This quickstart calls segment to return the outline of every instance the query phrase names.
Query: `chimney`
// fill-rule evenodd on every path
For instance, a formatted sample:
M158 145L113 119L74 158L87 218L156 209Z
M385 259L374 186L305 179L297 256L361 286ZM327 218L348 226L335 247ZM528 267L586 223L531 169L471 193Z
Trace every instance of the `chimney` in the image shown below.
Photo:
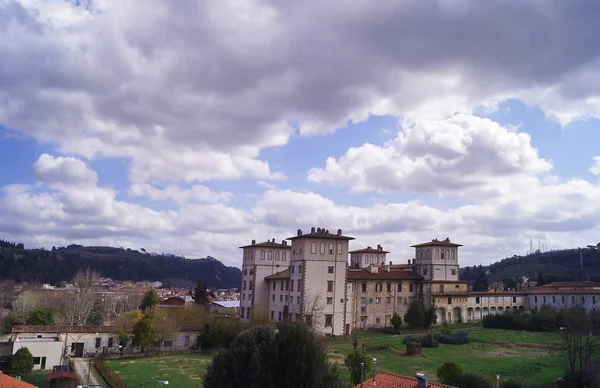
M422 373L417 373L415 377L416 377L417 381L417 386L420 388L426 388L429 386L428 382L428 378L426 374Z
M338 236L342 236L342 229L338 229L337 234Z
M389 265L391 266L392 265L392 261L389 261Z
M317 229L317 233L320 234L321 233L321 229L319 226Z
M311 233L314 234L315 232L315 227L312 227L311 229Z
M272 241L272 243L275 243L275 238L273 238Z
M256 240L252 240L252 245L255 245L256 244Z
M302 236L302 231L303 230L299 229L297 231L297 236Z
M378 267L375 265L371 265L370 268L370 273L376 274L377 272L378 274Z
M408 259L408 263L410 266L411 262L411 259Z
M281 244L285 246L286 244L287 246L286 240L282 240L282 243Z
M372 361L373 361L372 376L372 386L375 386L376 384L376 358L373 358Z
M380 244L377 245L377 250L380 251L382 250L382 248Z

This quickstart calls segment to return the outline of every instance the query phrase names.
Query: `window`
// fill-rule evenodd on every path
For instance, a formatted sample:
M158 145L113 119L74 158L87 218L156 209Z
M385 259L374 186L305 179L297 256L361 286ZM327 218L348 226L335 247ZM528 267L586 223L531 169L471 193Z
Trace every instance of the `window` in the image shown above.
M333 304L333 298L331 297L327 297L327 304L329 305Z
M316 254L317 246L316 242L312 242L311 245L311 252L312 254Z
M290 281L290 291L293 292L294 290L294 281L292 281L294 280Z
M184 346L186 347L190 346L190 337L189 335L184 337Z
M476 297L476 304L480 304L480 297Z
M565 302L565 296L562 296L561 298L562 300L563 305Z
M275 260L278 261L280 260L280 252L278 251L276 251L275 256Z
M424 267L422 273L424 275L428 275L428 268L426 267Z
M99 337L95 339L95 348L97 349L101 348L101 338Z
M337 245L337 254L340 255L342 254L342 245L343 244L339 243Z
M171 340L167 340L163 342L163 347L167 348L171 348L173 345L173 341Z
M439 259L439 249L436 248L435 251L435 259Z
M361 313L366 313L366 307L361 307Z
M295 267L293 266L291 266L291 274L294 274L295 272L294 273Z
M241 307L240 312L240 318L244 319L242 318L244 318L245 308L246 307Z
M247 290L246 289L247 284L246 281L243 281L243 290Z
M283 291L284 289L284 282L282 281L280 281L280 291Z
M426 254L427 258L426 256L427 259L431 259L431 250L429 249L427 249Z
M114 341L113 337L109 337L108 340L108 347L111 348L114 346Z
M367 298L363 297L361 299L361 304L366 304L367 302Z
M249 274L252 275L253 275L253 271L254 270L250 269Z
M284 251L282 254L282 261L286 261L287 252Z
M452 297L448 297L448 305L451 305L452 303Z
M297 296L297 304L301 304L301 297L299 296Z
M277 281L273 281L273 291L277 290L276 289L276 285Z
M247 275L247 271L245 268L244 273L244 275Z
M382 283L376 283L376 292L381 292L382 290L382 285L383 287Z
M392 292L392 283L390 282L389 281L386 285L387 292Z
M283 295L280 295L280 302L283 302Z
M456 259L456 254L454 248L451 252L451 259L454 259L452 260Z
M392 298L390 297L386 297L386 303L389 304L391 303Z
M442 261L445 257L444 256L444 251L442 248L441 253L440 259L442 259Z
M537 303L538 302L537 297L538 296L534 296L534 302Z
M261 260L265 260L265 250L261 250L260 258Z
M546 301L546 296L543 296L543 302L545 305Z
M281 321L282 319L282 313L280 310L278 313L278 321Z
M458 289L459 287L458 283L457 285L456 283L455 288Z
M325 317L325 326L332 326L332 324L333 316L330 314L326 314Z
M153 347L155 347L156 348L161 346L161 342L159 341L153 341L152 346Z
M274 303L276 295L274 293L272 296L272 300Z
M585 298L583 295L581 298L581 302L582 304L585 303Z
M575 296L572 296L572 303L575 304L576 303L575 300Z
M253 284L253 282L251 281L249 281L249 288L251 291Z
M325 244L326 243L322 242L320 244L320 254L325 254Z
M247 313L246 317L249 318L250 318L251 314L251 308L249 308L247 309Z
M299 280L301 279L297 280L297 291L300 292L301 290L301 280Z
M443 284L439 286L440 293L443 293L444 291L444 285Z
M380 317L376 318L376 324L380 324L380 318L378 318Z
M327 292L333 292L333 281L328 281L327 284Z
M329 254L333 255L334 251L333 253L334 249L334 245L335 244L331 243L329 245Z
M286 280L285 287L286 291L289 291L289 282L290 281Z
M592 303L595 304L596 302L596 298L594 295L592 298Z
M409 292L411 292L412 294L413 290L413 285L411 282L409 285Z
M298 265L298 273L300 274L302 270L302 265L300 265L302 264Z
M334 266L328 266L328 272L329 274L333 274L334 272Z
M376 297L375 299L375 303L378 304L382 303L381 302L381 297Z
M272 309L270 312L270 319L273 320L274 320L274 312Z
M373 304L373 298L369 298L369 304Z
M345 299L343 298L342 299L341 297L340 302L342 305L345 301Z
M402 283L397 283L397 290L398 292L402 292Z
M33 360L33 364L36 365L40 365L41 361L41 357L34 357Z
M273 253L272 251L268 251L268 260L272 260Z
M457 273L456 269L451 269L451 275L455 276Z
M362 292L367 292L367 284L363 282L362 285Z

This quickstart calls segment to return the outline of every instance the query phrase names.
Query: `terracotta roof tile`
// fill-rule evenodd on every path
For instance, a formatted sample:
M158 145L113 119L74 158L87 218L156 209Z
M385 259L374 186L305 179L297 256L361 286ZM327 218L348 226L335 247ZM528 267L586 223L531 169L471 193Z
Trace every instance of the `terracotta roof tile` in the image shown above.
M341 235L341 229L339 234L329 233L329 231L324 229L319 228L313 232L309 233L302 234L294 236L287 238L287 240L295 240L305 238L310 238L333 239L350 240L354 240L354 237L352 237ZM301 230L298 231L301 233Z
M380 388L418 388L418 383L416 378L398 375L385 372L381 372L376 375L376 383L375 387ZM456 388L446 385L440 384L429 382L428 388ZM372 379L368 379L363 382L364 387L371 387ZM358 384L353 388L360 388L362 384Z
M423 280L422 276L418 275L411 271L400 270L396 269L392 269L389 271L379 268L377 273L372 273L367 269L348 269L347 274L348 280L358 280L363 279L370 280L368 279L379 280Z
M430 242L421 243L419 244L413 245L410 247L414 247L435 246L441 246L454 247L458 247L462 246L461 244L451 243L449 239L443 240L439 240L435 239Z
M35 386L25 382L9 376L0 372L0 387L3 388L35 388Z
M550 283L542 286L540 287L547 288L572 288L589 287L587 288L596 287L600 287L600 283L588 281L559 281L561 282L556 282Z
M290 277L290 269L286 269L286 270L281 271L271 275L265 277L265 280L286 279L289 279Z
M378 248L373 248L369 246L369 247L356 250L348 252L351 254L354 253L390 253L389 251L381 250L376 249Z
M278 248L283 249L291 249L291 246L286 244L279 243L272 241L266 241L264 242L238 247L241 248L264 247Z

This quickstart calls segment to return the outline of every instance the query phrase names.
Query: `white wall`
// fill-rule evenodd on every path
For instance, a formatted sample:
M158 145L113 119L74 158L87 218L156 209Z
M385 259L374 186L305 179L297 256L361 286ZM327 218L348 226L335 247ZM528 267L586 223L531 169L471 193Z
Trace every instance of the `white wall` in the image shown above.
M43 339L38 341L34 339L26 339L22 340L17 340L13 346L13 354L23 347L27 347L35 359L37 357L41 358L45 356L46 360L44 370L52 370L53 366L61 364L61 354L63 343L59 340L52 341L47 339ZM40 364L34 365L34 370L41 370L41 361Z

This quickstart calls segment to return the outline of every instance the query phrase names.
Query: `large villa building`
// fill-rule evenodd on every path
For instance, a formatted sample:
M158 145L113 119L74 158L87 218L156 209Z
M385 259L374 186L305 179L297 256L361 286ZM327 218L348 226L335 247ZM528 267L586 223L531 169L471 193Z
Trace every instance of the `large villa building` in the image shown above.
M414 257L405 264L394 264L386 258L389 253L381 246L350 250L349 243L355 238L343 235L342 230L332 233L325 229L312 227L310 233L304 233L299 229L296 235L280 242L273 240L243 246L243 257L240 311L240 319L248 321L253 317L269 318L274 321L301 320L315 327L325 334L348 335L352 330L391 326L391 318L395 311L403 317L413 299L422 300L426 306L436 306L437 324L479 321L486 315L541 307L542 303L555 307L558 293L572 305L576 294L579 302L587 299L586 308L595 309L596 297L590 295L598 293L600 304L600 285L589 285L583 290L577 285L561 290L553 289L529 291L485 292L468 291L467 282L459 280L459 245L449 240L435 240L411 246L415 249ZM572 291L574 286L580 291Z

